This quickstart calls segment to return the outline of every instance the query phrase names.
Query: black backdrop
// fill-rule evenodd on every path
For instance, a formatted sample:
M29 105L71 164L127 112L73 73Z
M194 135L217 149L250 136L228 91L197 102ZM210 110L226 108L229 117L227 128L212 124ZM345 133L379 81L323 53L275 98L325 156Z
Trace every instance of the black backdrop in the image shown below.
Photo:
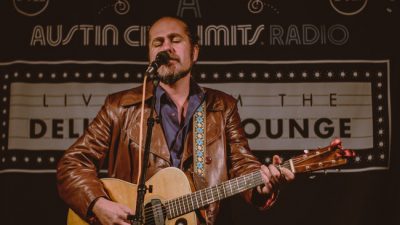
M247 60L288 61L305 60L335 60L339 72L347 67L339 64L348 60L385 60L389 61L387 89L390 95L386 106L391 116L386 130L392 135L385 151L391 157L374 164L360 164L355 169L372 168L365 170L354 170L347 173L336 173L301 175L290 185L284 187L275 206L266 213L260 213L244 204L240 198L234 197L227 204L227 213L231 213L234 224L316 224L348 225L365 224L400 224L399 207L400 194L398 182L399 166L399 123L397 106L400 58L398 54L399 5L397 0L353 1L320 0L306 1L258 1L250 0L230 1L226 0L216 1L197 0L192 7L189 1L127 1L108 0L84 1L46 1L10 0L0 2L1 21L0 54L0 68L1 96L10 97L9 85L15 82L36 83L21 76L28 71L33 75L43 73L45 83L63 83L62 78L51 80L51 72L74 71L78 61L98 60L103 61L146 61L146 47L142 29L161 15L174 15L181 14L203 28L202 45L200 62ZM62 151L43 151L19 150L16 154L48 156L54 153L55 162L42 168L33 163L21 165L12 164L15 150L8 148L9 123L3 123L1 141L2 146L0 168L0 212L1 224L65 224L67 208L58 197L55 184L54 166ZM221 37L218 42L211 37L206 37L205 27L224 25L229 29L230 39L226 40ZM107 25L112 25L119 31L118 42L113 44L111 34L99 35ZM1 112L8 112L11 107L7 99L1 102ZM56 29L62 25L62 39L57 43ZM129 37L124 37L124 31L135 25L134 30ZM9 113L1 113L1 121L9 121ZM70 78L69 82L91 82L84 79ZM318 33L317 38L312 32L306 37L306 27ZM40 61L64 63L43 66ZM293 71L301 73L301 69L289 66L288 72ZM374 170L373 167L388 164L386 169ZM262 161L267 153L256 151ZM242 82L251 82L251 78L246 77ZM65 64L65 60L74 60L74 63ZM208 78L207 83L219 82ZM112 83L121 82L106 78ZM274 32L284 32L273 37ZM79 69L85 71L85 65ZM105 36L109 39L103 43ZM50 26L53 32L47 31ZM261 29L257 36L257 28ZM134 68L138 71L144 68Z

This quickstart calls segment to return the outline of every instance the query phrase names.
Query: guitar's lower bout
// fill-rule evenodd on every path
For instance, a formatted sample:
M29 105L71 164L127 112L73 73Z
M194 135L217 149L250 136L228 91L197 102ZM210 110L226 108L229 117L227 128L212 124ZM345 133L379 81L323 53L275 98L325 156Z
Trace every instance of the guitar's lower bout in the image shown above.
M162 202L169 199L173 199L183 195L191 193L191 188L188 180L185 174L179 169L171 167L163 169L157 173L146 182L147 187L152 186L152 193L147 192L145 196L145 206L153 203L151 202L158 199ZM104 186L112 200L128 206L135 212L137 191L137 185L117 179L110 178L102 179ZM170 220L166 219L167 215L163 215L166 225L193 225L197 224L196 214L192 212ZM71 210L69 210L67 221L67 225L86 225L87 223ZM149 219L145 220L145 225L153 225L155 221L150 221Z

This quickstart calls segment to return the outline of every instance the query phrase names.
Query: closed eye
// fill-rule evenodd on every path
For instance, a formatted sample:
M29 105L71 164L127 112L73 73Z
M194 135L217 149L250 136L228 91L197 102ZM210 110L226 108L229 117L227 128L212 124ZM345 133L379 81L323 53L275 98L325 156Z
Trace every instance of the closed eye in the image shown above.
M180 37L174 37L172 40L173 43L178 43L182 41L182 38Z
M155 47L158 47L162 45L162 42L160 41L153 41L152 45Z

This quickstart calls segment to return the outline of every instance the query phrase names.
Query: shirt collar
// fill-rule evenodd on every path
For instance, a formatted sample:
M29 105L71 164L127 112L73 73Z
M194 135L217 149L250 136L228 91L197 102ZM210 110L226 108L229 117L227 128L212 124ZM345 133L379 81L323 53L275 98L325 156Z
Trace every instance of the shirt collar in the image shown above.
M190 85L189 94L188 99L189 97L189 105L188 107L189 109L194 107L196 110L203 100L204 100L205 94L204 90L191 78L190 81ZM155 109L158 115L160 115L160 109L163 97L169 98L167 94L163 88L159 85L158 85L156 89L156 98Z

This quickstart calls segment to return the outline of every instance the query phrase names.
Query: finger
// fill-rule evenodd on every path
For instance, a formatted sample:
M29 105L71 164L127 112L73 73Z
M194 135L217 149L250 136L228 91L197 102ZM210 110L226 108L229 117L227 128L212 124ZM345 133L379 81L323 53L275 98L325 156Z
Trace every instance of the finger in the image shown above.
M131 214L132 216L132 210L128 207L124 205L120 204L118 204L118 208L119 208L117 215L118 219L118 221L123 221L125 223L130 221L129 218Z
M260 194L264 193L264 190L263 190L265 186L265 184L261 184L263 185L256 186L258 187L256 188L258 193Z
M270 180L271 174L268 167L264 165L262 165L261 168L261 173L263 180L265 184L269 182Z
M269 167L268 167L264 165L262 165L261 168L261 174L266 176L267 178L266 182L267 181L270 179L271 175L271 173Z
M266 194L270 193L271 188L272 190L272 185L270 180L271 178L271 174L268 168L264 165L262 165L261 168L261 175L264 182L264 185L260 187L261 191L258 193L262 193Z
M292 181L295 177L294 173L293 173L289 170L285 168L281 168L282 173L282 177L284 178L286 182L288 182Z
M272 192L273 188L272 184L270 183L272 182L269 182L265 184L261 189L261 193L266 194L270 194Z
M271 179L275 184L279 183L279 180L281 176L281 173L275 165L269 165L268 167L271 174Z
M121 209L127 214L133 214L133 210L127 206L125 205L120 205Z
M269 165L268 167L263 165L261 169L261 174L264 181L264 187L261 188L263 194L268 194L277 189L278 189L279 183L278 178L280 177L280 173L274 165Z

